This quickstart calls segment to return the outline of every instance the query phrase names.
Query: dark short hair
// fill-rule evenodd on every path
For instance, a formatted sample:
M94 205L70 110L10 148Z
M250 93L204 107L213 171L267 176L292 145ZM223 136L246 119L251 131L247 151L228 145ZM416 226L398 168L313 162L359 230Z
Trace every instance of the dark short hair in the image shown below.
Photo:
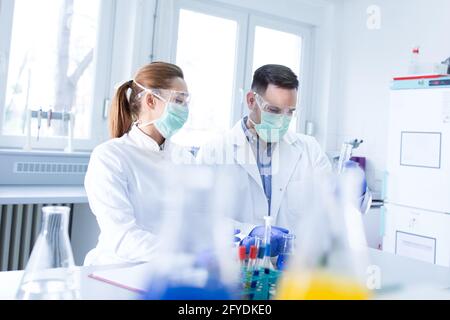
M294 72L289 68L285 66L281 65L273 64L267 64L257 69L254 74L252 84L252 90L257 92L261 94L265 93L270 83L278 87L288 89L298 89L299 85L298 79Z

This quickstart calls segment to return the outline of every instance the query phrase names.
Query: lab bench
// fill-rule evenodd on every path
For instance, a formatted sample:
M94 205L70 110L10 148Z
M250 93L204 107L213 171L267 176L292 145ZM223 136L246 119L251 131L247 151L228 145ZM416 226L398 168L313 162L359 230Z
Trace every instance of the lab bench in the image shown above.
M366 267L379 267L381 289L375 291L374 299L450 299L450 273L448 268L419 261L399 256L373 249L369 249L370 264ZM113 265L109 266L99 266L79 267L81 274L81 298L87 300L105 299L110 300L117 300L138 299L137 293L100 281L90 278L89 275L96 271L129 267L129 265ZM14 298L22 276L24 271L0 272L0 299L10 300Z

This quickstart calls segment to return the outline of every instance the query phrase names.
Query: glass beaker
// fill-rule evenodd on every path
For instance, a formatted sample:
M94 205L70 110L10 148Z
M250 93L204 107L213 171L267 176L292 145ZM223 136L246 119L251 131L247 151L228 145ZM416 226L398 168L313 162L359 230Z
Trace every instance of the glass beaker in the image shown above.
M63 206L47 206L42 208L43 213L41 230L33 249L16 296L17 299L30 300L42 299L47 300L78 299L80 294L80 289L79 272L76 268L70 243L68 232L70 213L70 208Z
M278 270L284 270L287 264L294 252L294 247L295 235L293 234L283 234L283 246L277 260L277 266Z

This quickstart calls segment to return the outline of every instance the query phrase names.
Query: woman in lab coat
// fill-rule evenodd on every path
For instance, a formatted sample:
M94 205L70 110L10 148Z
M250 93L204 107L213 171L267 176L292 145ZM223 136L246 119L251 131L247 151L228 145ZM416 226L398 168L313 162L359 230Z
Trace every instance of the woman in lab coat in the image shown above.
M165 182L165 174L170 166L174 166L183 162L189 162L192 155L180 147L174 146L168 139L183 126L187 119L189 94L180 68L172 64L161 62L155 62L142 67L132 80L126 82L117 89L112 104L109 117L109 126L112 139L96 147L92 153L85 180L85 187L92 212L96 217L101 231L96 248L90 251L85 258L85 265L149 261L159 245L158 232L162 216L161 192Z

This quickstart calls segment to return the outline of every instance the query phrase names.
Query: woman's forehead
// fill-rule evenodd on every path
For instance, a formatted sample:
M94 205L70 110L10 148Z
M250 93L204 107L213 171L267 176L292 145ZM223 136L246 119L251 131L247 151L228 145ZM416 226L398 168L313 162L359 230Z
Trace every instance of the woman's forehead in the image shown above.
M186 83L184 79L178 77L173 79L171 85L172 85L171 89L177 91L184 92L188 92L187 84Z

